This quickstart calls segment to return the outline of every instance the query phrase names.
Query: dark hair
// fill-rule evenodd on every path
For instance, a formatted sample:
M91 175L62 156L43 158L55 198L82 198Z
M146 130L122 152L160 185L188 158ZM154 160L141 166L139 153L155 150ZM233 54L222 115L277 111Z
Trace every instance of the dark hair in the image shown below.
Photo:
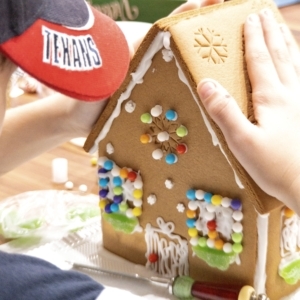
M1 68L4 64L7 58L1 53L0 54L0 66Z

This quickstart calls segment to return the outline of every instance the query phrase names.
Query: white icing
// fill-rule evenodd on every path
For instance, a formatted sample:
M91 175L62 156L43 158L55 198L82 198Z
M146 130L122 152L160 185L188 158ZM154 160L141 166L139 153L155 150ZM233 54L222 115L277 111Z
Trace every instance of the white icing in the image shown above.
M114 152L114 148L112 144L110 143L109 142L106 146L106 152L109 154L113 154Z
M295 261L300 260L300 250L299 252L300 244L300 219L298 215L294 214L289 217L285 217L284 210L283 208L281 215L281 220L282 226L280 246L281 256L282 257L279 266L279 270L281 270L287 266ZM297 280L297 274L295 274Z
M185 211L185 207L184 204L180 203L178 203L176 207L178 211L178 212L183 213Z
M174 56L172 51L171 50L163 49L162 52L163 58L166 62L170 62L173 58Z
M105 138L110 129L113 122L119 115L121 111L121 104L127 99L128 99L135 85L141 83L144 76L147 71L151 65L153 56L163 47L162 42L165 36L164 32L160 32L154 39L143 57L135 73L131 73L132 79L124 93L122 93L119 99L113 112L107 120L100 133L96 139L93 146L89 152L94 154L97 150L97 145Z
M188 253L188 245L187 241L181 238L180 236L173 233L175 227L172 222L165 223L163 219L160 216L157 221L159 228L155 228L150 225L152 224L147 224L145 230L145 237L147 248L146 256L147 260L146 267L150 268L160 274L166 276L173 277L178 275L180 276L189 274ZM157 262L151 264L148 260L149 254L156 253L159 257ZM165 239L162 235L167 236L169 240Z
M171 35L170 32L159 32L154 39L148 49L145 53L135 73L131 73L132 79L128 85L126 91L122 93L118 101L115 109L108 119L106 123L103 127L101 132L95 140L93 147L88 151L91 153L95 153L97 149L97 146L101 140L105 138L111 127L113 120L118 117L121 111L121 106L122 102L128 99L135 85L143 82L143 78L145 74L150 67L152 62L152 59L157 52L163 47L171 52L170 45L170 39ZM174 55L180 80L187 85L195 101L198 106L206 126L212 138L213 145L218 145L221 151L227 160L233 171L236 182L239 187L243 189L244 187L234 169L231 164L220 143L217 137L199 103L180 66Z
M131 113L135 110L136 106L136 103L134 101L130 100L125 104L125 110L126 112Z
M152 194L148 196L147 200L148 204L153 205L156 203L157 199L155 195L153 194Z
M172 189L174 185L174 183L169 179L168 178L165 182L165 185L167 189Z
M142 200L140 199L136 199L133 194L136 189L133 182L127 179L122 183L122 189L123 199L122 203L127 203L127 201L130 201L134 206L135 207L141 207L142 205ZM113 177L120 176L120 170L122 169L113 162L113 166L112 170L105 173L98 173L98 177L101 179L102 178L109 178L107 186L109 191L107 195L106 196L107 199L113 200L114 195L113 190L114 187L113 182ZM103 166L104 165L105 161L110 160L106 157L99 157L98 162L99 166ZM132 211L132 209L128 208L125 213L127 217L131 218L135 217ZM137 224L132 233L137 232L139 232L143 231L142 227L138 224ZM142 179L140 173L138 172L136 177L135 182L139 182L142 183ZM128 168L127 169L128 171L132 171L132 169ZM140 185L143 186L143 184Z
M258 294L265 293L266 293L265 289L266 279L267 278L266 271L267 254L268 242L268 228L269 214L266 214L262 215L258 213L257 214L257 224L258 242L257 257L255 274L254 279L254 288Z
M284 220L282 232L281 237L281 242L280 246L281 250L281 255L283 258L297 252L299 247L300 247L300 220L298 216L299 215L294 214L293 216ZM283 213L282 216L283 218Z
M175 59L176 64L178 68L178 74L181 81L187 85L196 103L199 108L205 124L207 128L209 133L211 134L213 145L216 146L218 145L222 153L231 167L234 173L235 180L237 184L240 189L244 189L244 187L236 172L224 151L214 131L211 126L211 125L198 101L196 96L193 91L180 66L177 60Z

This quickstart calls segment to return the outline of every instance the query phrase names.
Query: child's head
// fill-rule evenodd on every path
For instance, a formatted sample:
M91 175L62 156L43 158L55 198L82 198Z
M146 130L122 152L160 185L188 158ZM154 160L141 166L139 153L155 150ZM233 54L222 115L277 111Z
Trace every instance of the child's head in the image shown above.
M0 19L0 51L24 71L55 90L81 100L93 101L109 97L121 84L126 74L129 64L130 58L128 46L125 38L119 27L114 21L91 6L84 0L1 0Z

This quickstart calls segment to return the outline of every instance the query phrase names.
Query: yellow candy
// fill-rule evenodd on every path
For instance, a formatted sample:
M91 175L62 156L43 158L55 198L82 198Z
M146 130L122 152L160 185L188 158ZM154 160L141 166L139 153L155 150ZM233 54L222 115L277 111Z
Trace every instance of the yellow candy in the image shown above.
M284 212L285 217L290 218L294 215L294 211L287 207L285 207Z
M90 162L92 166L96 166L98 162L98 161L97 157L92 157L90 160Z
M135 217L139 217L142 213L142 209L139 207L135 207L134 209L133 207L132 213Z
M219 250L222 250L223 248L224 243L223 240L219 239L218 238L215 242L215 248Z
M128 174L128 170L126 169L121 169L120 172L120 177L123 178L127 178Z
M218 232L216 231L209 231L208 233L208 237L211 239L216 239L218 236Z
M187 210L186 214L188 218L190 218L191 219L196 217L196 211L188 210Z
M190 237L194 237L198 236L198 232L196 228L189 228L188 230L188 234Z
M99 206L103 211L105 208L105 207L107 204L108 203L107 200L100 200L99 202Z
M141 199L143 195L143 194L142 190L138 189L137 189L133 191L133 197L136 199Z
M222 199L223 197L219 195L213 195L211 199L212 204L216 206L220 206L222 201Z

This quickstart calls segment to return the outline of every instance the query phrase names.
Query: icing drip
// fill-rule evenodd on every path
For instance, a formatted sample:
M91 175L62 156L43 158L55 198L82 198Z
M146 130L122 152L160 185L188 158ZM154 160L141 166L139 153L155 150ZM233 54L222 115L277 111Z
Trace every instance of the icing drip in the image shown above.
M236 172L232 166L232 165L224 151L213 129L197 99L182 70L176 58L175 59L176 65L178 69L178 74L181 81L186 84L190 91L200 111L204 121L209 133L211 134L212 140L214 146L219 146L220 149L222 153L225 157L232 169L234 173L235 180L240 189L244 189L244 187Z
M145 237L147 248L146 258L148 258L150 254L156 253L158 256L158 260L154 263L147 261L146 267L150 268L160 274L165 275L171 277L179 275L188 275L189 271L188 258L188 245L187 241L182 239L180 236L173 234L174 228L174 224L171 222L165 223L163 219L160 216L157 221L159 228L155 228L150 225L152 224L147 224L145 230ZM166 235L169 239L168 241L160 235Z
M258 213L257 212L258 217L257 218L257 225L258 241L257 258L255 275L254 280L254 288L258 294L263 293L265 293L266 275L267 247L268 249L268 228L269 214L262 215Z
M126 112L131 113L135 110L136 106L136 103L131 100L130 100L126 103L125 108Z
M118 117L121 111L121 105L124 100L128 99L135 85L143 82L143 77L151 65L152 59L157 52L163 47L166 49L171 51L170 46L170 39L171 35L170 32L159 32L145 53L135 73L131 73L132 79L127 88L125 92L119 98L115 109L108 119L102 130L98 136L95 140L93 147L88 151L91 153L96 153L98 143L105 138L111 127L113 120ZM177 61L174 55L176 64L178 68L178 74L181 81L187 85L194 99L200 110L202 116L209 132L211 133L213 145L219 145L220 150L227 160L232 169L233 170L236 182L239 188L243 189L244 187L234 169L231 164L220 143L207 118L198 102L197 98L194 94L188 82Z
M106 147L106 152L109 154L113 154L114 152L114 148L112 144L110 143L108 143Z
M102 130L98 136L95 140L93 147L92 147L89 152L94 154L97 150L97 147L100 141L104 139L109 131L114 120L114 119L118 117L121 111L121 104L127 99L128 99L132 91L136 84L140 84L145 74L151 65L153 56L162 48L162 41L164 37L164 33L160 32L154 39L141 61L135 73L131 73L132 79L127 88L125 92L121 94L120 98L119 98L115 109L108 119Z

